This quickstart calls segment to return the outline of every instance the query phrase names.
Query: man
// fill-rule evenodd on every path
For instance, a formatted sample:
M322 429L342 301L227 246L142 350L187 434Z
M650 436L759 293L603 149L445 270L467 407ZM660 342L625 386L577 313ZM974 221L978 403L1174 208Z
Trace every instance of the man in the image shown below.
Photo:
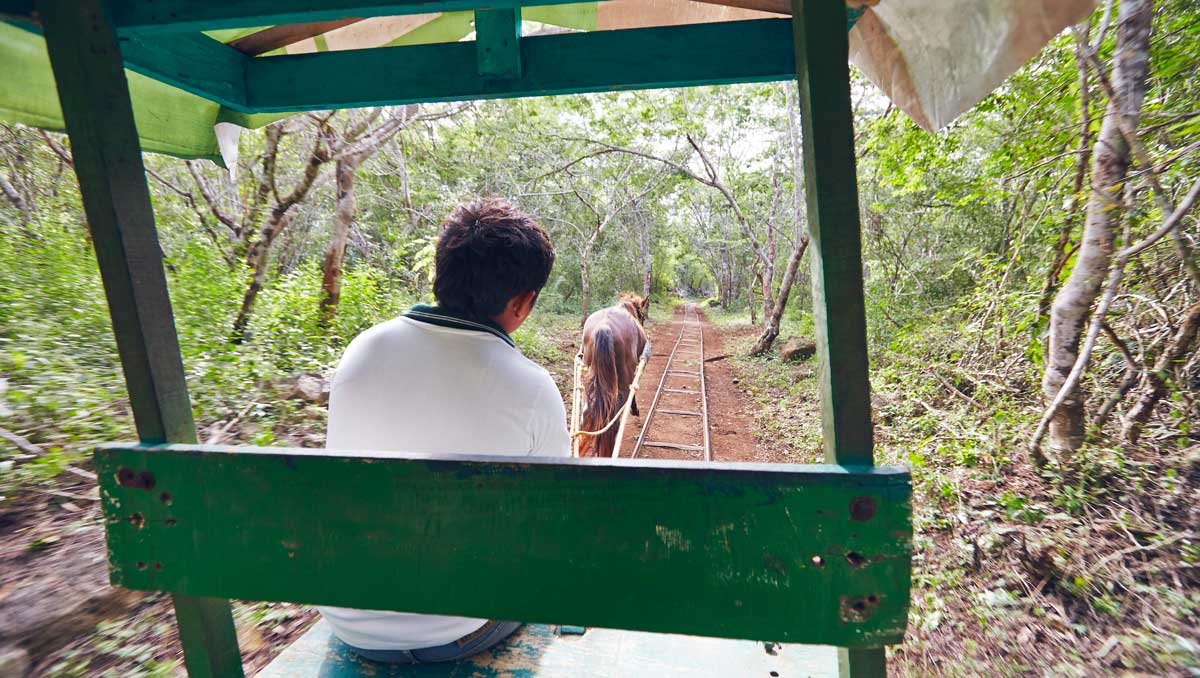
M554 251L546 233L529 216L501 199L480 200L455 210L444 223L437 245L434 291L438 306L418 305L400 317L372 328L350 342L332 382L327 443L328 449L508 455L570 456L570 444L562 398L547 371L521 355L509 335L528 318L553 266ZM519 623L469 618L335 608L319 608L337 636L367 659L398 664L456 660L486 650L517 630Z

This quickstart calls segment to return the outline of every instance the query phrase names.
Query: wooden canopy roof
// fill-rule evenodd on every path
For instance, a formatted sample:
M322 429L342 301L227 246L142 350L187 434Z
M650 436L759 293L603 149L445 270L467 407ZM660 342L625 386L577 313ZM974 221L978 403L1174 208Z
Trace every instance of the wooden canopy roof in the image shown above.
M109 0L105 3L122 40L120 48L128 70L143 77L130 80L144 148L190 157L217 156L213 126L221 121L254 128L287 113L350 107L781 80L795 78L791 10L806 0L611 0L581 3L547 0ZM926 129L937 129L982 99L1059 31L1090 13L1096 0L846 0L851 58L897 105ZM10 65L0 79L0 117L61 130L52 77L41 40L36 0L0 0L0 62Z

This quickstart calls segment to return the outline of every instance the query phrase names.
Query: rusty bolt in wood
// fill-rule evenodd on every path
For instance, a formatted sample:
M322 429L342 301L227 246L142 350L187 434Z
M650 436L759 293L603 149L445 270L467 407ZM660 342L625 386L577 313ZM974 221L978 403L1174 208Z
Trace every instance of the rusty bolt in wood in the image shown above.
M870 497L857 497L850 502L850 516L853 520L862 522L869 520L874 517L877 511L876 501Z

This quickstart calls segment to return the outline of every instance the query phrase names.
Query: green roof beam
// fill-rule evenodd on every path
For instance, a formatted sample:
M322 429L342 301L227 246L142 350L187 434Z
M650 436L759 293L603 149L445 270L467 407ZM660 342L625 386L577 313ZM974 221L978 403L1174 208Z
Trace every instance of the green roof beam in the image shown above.
M534 96L783 80L795 77L791 19L759 20L529 37L521 39L522 71L520 77L504 79L483 76L479 72L475 45L467 42L255 58L247 63L247 88L250 109L256 112L320 110L350 107Z
M228 46L201 33L166 36L129 36L119 40L119 48L125 67L131 71L243 113L251 112L246 108L245 62L251 58ZM41 25L32 22L8 21L8 25L34 35L43 36Z
M166 36L131 36L122 40L120 48L127 67L134 71L242 112L247 112L245 64L251 58L232 48L201 33Z

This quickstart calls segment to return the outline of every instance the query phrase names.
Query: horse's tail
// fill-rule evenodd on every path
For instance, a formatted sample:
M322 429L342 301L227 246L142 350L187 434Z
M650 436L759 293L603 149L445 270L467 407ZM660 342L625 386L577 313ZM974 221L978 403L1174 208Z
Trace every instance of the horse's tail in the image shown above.
M584 379L584 388L587 407L582 417L581 431L596 431L605 427L620 408L617 362L612 332L608 327L599 327L592 336L590 356L584 356L588 371ZM606 456L611 455L617 432L617 426L613 426L599 436L584 436L580 443L580 456Z

